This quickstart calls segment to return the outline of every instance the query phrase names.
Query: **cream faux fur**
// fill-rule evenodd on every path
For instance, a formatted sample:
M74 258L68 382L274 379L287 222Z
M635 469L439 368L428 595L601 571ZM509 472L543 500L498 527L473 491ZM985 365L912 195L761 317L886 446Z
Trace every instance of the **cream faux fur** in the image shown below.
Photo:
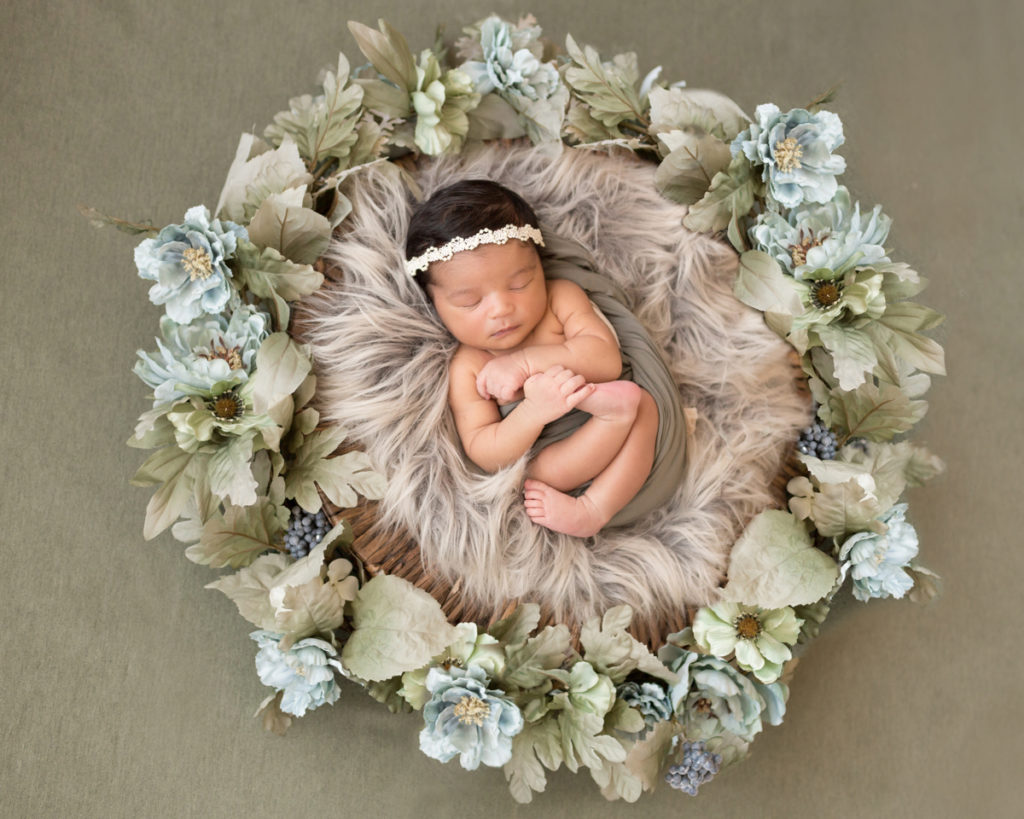
M664 350L686 406L696 408L698 421L687 446L688 471L672 502L636 525L604 531L588 542L534 526L523 510L521 491L525 461L489 476L466 464L447 405L447 365L455 346L416 284L403 272L404 238L413 203L403 171L382 165L353 174L345 190L354 207L325 255L343 274L343 281L327 284L309 303L311 340L319 378L317 403L327 421L341 425L388 477L382 525L405 528L416 540L430 570L461 582L461 594L490 603L518 597L548 605L559 619L577 621L621 602L650 617L713 601L727 563L730 547L748 520L770 503L769 485L810 411L794 382L786 347L764 323L761 315L738 302L732 292L737 256L726 243L687 230L680 224L687 209L662 199L653 185L654 166L627 155L578 150L543 151L524 146L487 146L450 158L422 161L411 177L424 195L461 178L490 178L512 188L534 206L544 227L581 243L634 300L633 311Z

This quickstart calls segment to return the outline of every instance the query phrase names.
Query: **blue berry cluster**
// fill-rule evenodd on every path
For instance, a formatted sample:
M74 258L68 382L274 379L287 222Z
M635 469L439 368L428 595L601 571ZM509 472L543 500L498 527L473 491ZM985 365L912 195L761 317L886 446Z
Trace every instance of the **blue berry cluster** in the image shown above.
M311 514L296 505L292 510L288 529L284 536L284 544L292 556L297 559L305 557L320 541L329 530L330 526L323 511L319 511L315 514Z
M699 787L714 777L719 771L722 759L721 755L712 753L706 750L706 742L685 742L683 746L682 755L680 764L674 765L669 768L664 780L673 788L683 791L692 796L696 796Z
M814 424L803 429L797 443L797 449L800 453L824 460L831 460L835 458L838 442L836 435L823 424L820 420L816 420Z

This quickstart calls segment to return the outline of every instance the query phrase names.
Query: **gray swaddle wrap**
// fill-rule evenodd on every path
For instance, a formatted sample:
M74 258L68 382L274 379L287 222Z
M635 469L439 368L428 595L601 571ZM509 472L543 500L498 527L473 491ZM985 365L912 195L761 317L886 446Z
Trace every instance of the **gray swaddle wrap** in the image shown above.
M611 324L618 338L623 364L622 380L633 380L654 398L659 415L654 462L649 476L633 499L613 517L607 526L619 526L632 523L667 502L673 495L681 482L685 465L686 425L679 392L660 351L628 306L629 301L624 291L608 277L596 272L594 262L585 248L573 241L544 232L545 248L541 253L546 278L570 280L582 288ZM590 416L579 410L574 410L545 426L534 447L535 451L566 437L580 427ZM499 407L504 418L519 402L515 402Z

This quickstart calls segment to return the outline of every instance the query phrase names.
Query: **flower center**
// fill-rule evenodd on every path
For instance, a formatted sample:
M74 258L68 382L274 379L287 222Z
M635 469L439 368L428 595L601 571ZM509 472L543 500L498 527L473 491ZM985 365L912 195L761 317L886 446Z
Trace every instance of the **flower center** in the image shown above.
M816 307L823 308L827 308L839 301L841 294L841 286L834 281L816 281L811 286L811 296L812 302Z
M208 252L200 248L191 247L182 252L182 263L191 281L202 280L209 278L212 273L212 259Z
M482 700L476 697L465 695L455 704L454 711L460 722L467 725L472 724L478 726L482 726L484 719L490 714L490 706Z
M223 337L218 339L219 344L211 342L212 353L197 353L197 357L209 360L221 359L227 362L231 370L243 369L243 362L241 356L241 348L237 346L230 348L227 347Z
M236 419L242 415L244 411L244 403L240 397L233 391L226 391L210 401L206 407L218 418L222 420L232 420Z
M761 633L762 629L761 623L757 617L750 613L743 613L736 621L734 626L739 636L744 639L752 639L756 637Z
M795 137L789 137L784 140L777 142L773 151L773 155L779 170L783 172L790 172L800 168L801 164L800 159L804 152Z
M799 244L793 245L789 248L794 266L800 266L806 264L806 255L809 250L822 244L822 240L812 236L802 237Z
M712 715L712 703L710 699L702 697L693 704L693 710L702 715Z

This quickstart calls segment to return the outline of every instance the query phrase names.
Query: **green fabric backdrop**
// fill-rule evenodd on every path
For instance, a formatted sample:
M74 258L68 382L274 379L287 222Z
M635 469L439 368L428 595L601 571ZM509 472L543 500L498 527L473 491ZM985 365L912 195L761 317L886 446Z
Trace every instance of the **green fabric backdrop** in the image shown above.
M636 49L643 70L662 63L666 77L729 93L749 112L762 100L793 108L842 81L834 106L846 124L847 184L865 204L880 202L894 219L893 248L932 280L922 300L950 316L939 335L947 347L950 378L936 380L918 437L948 461L948 475L909 497L925 563L945 577L946 593L931 606L892 601L845 604L800 665L785 724L758 737L750 760L722 774L695 802L664 787L635 806L605 803L587 776L559 773L528 808L514 805L497 770L469 773L424 757L417 748L418 715L392 716L348 683L338 704L299 721L284 739L265 734L251 715L266 693L254 673L249 627L223 595L202 588L216 573L188 562L169 535L147 544L140 535L148 492L127 485L143 455L124 446L147 390L130 372L136 348L152 348L158 315L132 265L132 238L92 228L74 209L77 201L129 218L176 222L192 204L214 204L241 132L261 128L343 51L360 63L345 20L393 21L419 49L442 21L450 34L494 9L508 18L528 9L506 2L226 2L9 0L0 15L3 176L0 429L2 577L0 647L0 812L11 817L529 816L879 816L1019 816L1024 703L1018 634L1024 553L1015 515L1021 483L1021 278L1013 251L1022 216L1020 50L1024 6L1010 2L790 2L685 0L577 1L536 5L547 36L560 41L567 32L607 54Z

